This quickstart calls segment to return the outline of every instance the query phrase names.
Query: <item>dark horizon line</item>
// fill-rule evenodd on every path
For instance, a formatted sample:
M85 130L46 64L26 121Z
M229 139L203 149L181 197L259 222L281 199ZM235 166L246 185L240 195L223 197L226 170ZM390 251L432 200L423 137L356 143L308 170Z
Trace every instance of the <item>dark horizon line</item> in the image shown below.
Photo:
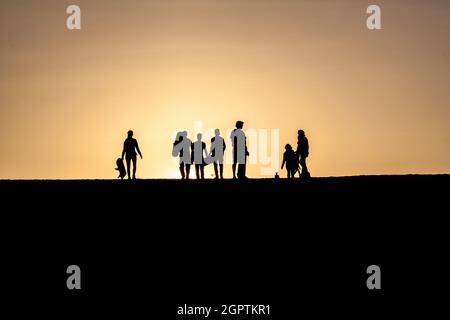
M421 177L430 176L450 176L450 173L415 173L397 174L369 174L333 176L314 176L310 178L314 180L321 179L344 178L348 178L389 177L400 177L423 176ZM0 178L0 181L117 181L130 181L126 179L121 180L116 178L70 178L66 179L52 178L30 178L8 179ZM180 181L180 178L138 178L137 181ZM251 178L251 177L246 180L275 180L275 177L255 178ZM198 181L212 180L213 181L218 180L213 178L207 178ZM296 181L301 181L301 178L290 179ZM189 181L196 181L198 180L192 177ZM289 180L285 177L280 177L281 180ZM226 178L222 180L235 180L230 178ZM134 182L131 179L130 182Z

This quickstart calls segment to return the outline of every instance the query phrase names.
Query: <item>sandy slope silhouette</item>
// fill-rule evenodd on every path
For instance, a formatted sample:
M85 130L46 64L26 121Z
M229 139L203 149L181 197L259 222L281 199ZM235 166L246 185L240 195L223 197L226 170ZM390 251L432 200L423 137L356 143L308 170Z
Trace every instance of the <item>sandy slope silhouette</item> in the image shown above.
M155 308L164 308L164 301L211 301L228 304L230 297L262 303L267 300L279 302L278 312L285 315L295 314L300 296L305 307L320 313L329 310L321 308L323 301L340 308L346 307L341 301L355 301L360 307L375 300L365 289L365 266L375 263L382 266L384 295L378 295L379 306L401 308L396 296L410 297L409 303L422 299L422 293L434 294L434 286L442 276L438 271L446 268L444 243L448 243L444 212L450 179L448 175L409 175L403 176L372 176L329 178L313 178L308 181L275 179L181 181L177 180L148 180L0 181L0 191L9 208L3 211L4 221L10 239L14 239L14 245L7 247L12 272L28 272L28 266L37 260L45 277L35 279L37 288L48 288L46 294L55 296L62 285L54 277L55 268L76 261L85 266L90 280L87 286L88 297L106 297L125 306L128 299L134 303L156 290L161 301ZM29 280L15 277L17 291L27 286ZM417 282L409 282L414 275L414 269L426 274L426 278L416 276ZM59 275L64 283L65 273Z

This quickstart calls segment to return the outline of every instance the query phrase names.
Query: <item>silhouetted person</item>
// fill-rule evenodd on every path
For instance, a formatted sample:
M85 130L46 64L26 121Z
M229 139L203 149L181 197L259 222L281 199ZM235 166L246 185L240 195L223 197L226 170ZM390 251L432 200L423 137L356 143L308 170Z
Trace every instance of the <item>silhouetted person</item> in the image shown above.
M215 175L215 179L219 179L219 169L220 171L220 179L223 179L223 168L224 152L226 148L226 145L224 140L220 135L220 131L219 129L215 129L215 136L211 138L211 143L210 154L213 160L214 169Z
M285 149L285 151L283 155L283 159L281 169L283 169L285 164L286 165L287 175L288 178L294 178L295 172L297 171L298 165L298 159L296 154L292 148L291 144L286 144Z
M122 155L122 161L124 158L124 154L126 159L127 169L128 179L131 179L130 170L130 165L132 161L133 163L133 179L136 179L136 173L137 157L136 150L142 160L142 155L140 150L138 144L137 140L133 138L133 131L129 129L127 138L124 142L123 150Z
M301 177L307 178L310 177L307 166L306 161L306 159L309 155L309 145L307 137L305 136L305 132L302 130L298 130L297 144L297 148L296 153L300 164L302 169L301 173Z
M237 176L239 179L243 179L247 178L246 175L246 158L249 154L247 149L245 133L242 131L244 122L240 121L236 121L236 128L232 132L230 137L232 142L233 150L233 162L232 167L233 175L233 179L236 179L236 166L238 163L238 171Z
M200 133L198 134L197 135L197 139L192 145L192 159L195 166L196 178L199 179L204 179L204 171L205 161L204 156L207 156L206 149L206 144L201 140L202 138L202 134Z
M173 147L172 156L179 156L179 169L183 180L184 179L189 179L190 170L191 162L191 153L192 145L191 140L187 138L187 134L187 131L178 132L174 144L173 142Z
M119 171L119 176L117 177L123 179L126 175L127 173L124 165L123 160L122 158L118 158L116 161L117 168L116 166L115 170Z

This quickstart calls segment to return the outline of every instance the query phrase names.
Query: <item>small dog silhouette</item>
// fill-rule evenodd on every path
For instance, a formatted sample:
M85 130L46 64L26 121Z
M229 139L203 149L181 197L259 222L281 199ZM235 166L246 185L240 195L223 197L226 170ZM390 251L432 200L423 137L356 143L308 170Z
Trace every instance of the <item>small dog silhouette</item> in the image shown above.
M122 159L120 158L119 157L116 161L117 168L114 169L119 171L119 176L117 177L122 179L126 176L126 172L124 164Z

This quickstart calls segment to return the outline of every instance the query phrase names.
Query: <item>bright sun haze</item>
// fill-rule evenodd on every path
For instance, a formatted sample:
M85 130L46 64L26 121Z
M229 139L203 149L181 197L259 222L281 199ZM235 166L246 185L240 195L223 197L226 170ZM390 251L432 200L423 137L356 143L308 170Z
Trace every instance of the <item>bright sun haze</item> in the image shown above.
M127 131L133 129L145 159L138 161L138 178L178 178L177 161L170 156L175 130L185 128L195 140L194 123L201 120L205 129L219 128L230 145L226 130L233 128L236 120L244 120L245 129L280 129L280 158L286 143L295 145L297 129L305 129L311 145L310 170L313 176L406 173L450 173L450 41L450 1L377 1L382 9L382 30L370 31L366 28L367 1L345 0L341 1L233 0L78 1L82 14L82 30L68 31L65 25L67 3L47 0L35 1L6 0L0 3L0 134L0 178L116 178L115 159L120 156ZM248 166L249 177L260 177L260 166ZM212 168L208 165L206 177L211 177ZM230 168L226 165L225 176L230 177Z

